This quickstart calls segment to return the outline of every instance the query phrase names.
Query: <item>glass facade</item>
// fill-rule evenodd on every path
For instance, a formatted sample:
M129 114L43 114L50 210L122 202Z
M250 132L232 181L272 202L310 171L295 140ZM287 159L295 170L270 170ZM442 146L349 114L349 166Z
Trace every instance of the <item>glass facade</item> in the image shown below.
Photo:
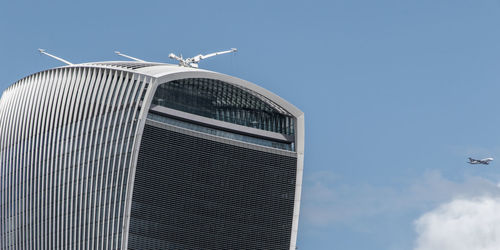
M218 80L201 78L190 78L172 81L159 85L151 104L160 105L169 108L227 122L268 131L289 135L295 135L295 120L291 115L269 100L258 94Z
M294 205L295 183L297 164L297 159L294 152L280 153L251 149L242 145L232 145L227 141L216 141L198 136L198 132L184 133L166 124L159 126L154 123L147 123L144 132L136 170L130 224L128 245L129 249L289 249Z
M171 118L151 113L149 113L147 118L154 120L179 127L222 137L240 141L275 148L291 151L294 151L294 143L285 143L273 141L235 133L224 131L217 129L208 127Z
M125 246L134 249L286 249L294 246L296 212L294 215L296 178L301 175L301 152L295 152L295 143L302 133L297 133L296 118L272 101L251 90L218 80L199 78L182 79L160 84L159 79L145 73L144 67L155 66L164 67L154 63L113 62L72 65L40 72L22 79L4 91L0 101L0 249L120 249ZM148 112L143 100L151 100L153 104L197 115L193 116L213 125L166 117ZM231 129L224 129L225 123L210 121L199 116L230 123ZM165 66L165 77L173 66ZM186 70L190 76L197 71Z

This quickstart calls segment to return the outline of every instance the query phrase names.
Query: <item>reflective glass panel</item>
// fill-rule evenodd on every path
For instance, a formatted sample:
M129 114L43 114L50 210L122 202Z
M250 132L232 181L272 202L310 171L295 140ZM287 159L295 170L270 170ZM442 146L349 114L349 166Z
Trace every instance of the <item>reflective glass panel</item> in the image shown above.
M200 78L190 78L167 82L159 86L154 96L152 104L166 107L214 119L254 128L290 135L294 135L294 119L291 115L271 101L256 93L219 80Z

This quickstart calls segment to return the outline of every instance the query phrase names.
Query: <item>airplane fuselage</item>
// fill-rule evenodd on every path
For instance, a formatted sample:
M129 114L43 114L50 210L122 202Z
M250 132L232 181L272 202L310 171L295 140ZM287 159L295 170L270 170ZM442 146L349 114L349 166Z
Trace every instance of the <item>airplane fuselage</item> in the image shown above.
M469 157L469 162L467 163L472 164L478 164L489 165L489 162L493 161L493 158L487 158L479 160L475 159Z

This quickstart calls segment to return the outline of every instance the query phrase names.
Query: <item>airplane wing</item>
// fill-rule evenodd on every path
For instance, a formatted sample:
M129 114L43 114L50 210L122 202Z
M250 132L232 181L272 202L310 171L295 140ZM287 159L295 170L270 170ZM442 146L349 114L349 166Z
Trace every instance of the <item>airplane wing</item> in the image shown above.
M471 158L467 158L470 160L466 163L473 164L479 164L482 162L479 160L473 159Z

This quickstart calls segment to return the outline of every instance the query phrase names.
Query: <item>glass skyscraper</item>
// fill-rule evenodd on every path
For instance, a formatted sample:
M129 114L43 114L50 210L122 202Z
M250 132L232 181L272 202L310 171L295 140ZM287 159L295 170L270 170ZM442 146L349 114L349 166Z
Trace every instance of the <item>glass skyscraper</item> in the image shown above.
M295 249L302 181L304 142L304 117L302 112L276 95L252 83L220 73L159 63L117 62L100 62L72 65L43 71L23 78L5 90L0 100L0 249Z

